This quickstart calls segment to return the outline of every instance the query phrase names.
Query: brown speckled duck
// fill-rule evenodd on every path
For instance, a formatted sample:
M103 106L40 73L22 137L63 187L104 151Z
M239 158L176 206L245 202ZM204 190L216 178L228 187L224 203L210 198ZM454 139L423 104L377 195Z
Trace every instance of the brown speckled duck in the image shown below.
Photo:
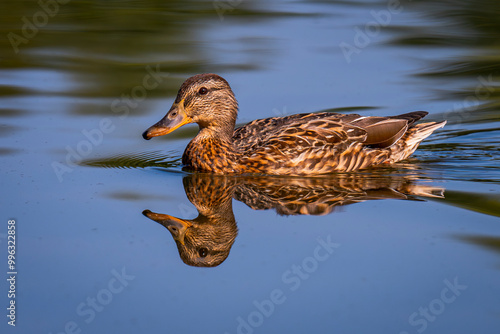
M309 113L255 120L234 130L238 109L238 104L230 87L225 79L215 74L200 74L189 78L183 83L171 108L164 118L143 133L145 139L167 134L188 123L198 123L200 131L188 145L181 160L189 169L220 174L238 173L258 173L280 175L301 175L324 174L337 171L346 172L383 164L397 162L405 159L413 153L421 142L435 130L444 126L447 121L416 124L414 123L428 114L424 110L391 117L366 117L355 114L319 113Z

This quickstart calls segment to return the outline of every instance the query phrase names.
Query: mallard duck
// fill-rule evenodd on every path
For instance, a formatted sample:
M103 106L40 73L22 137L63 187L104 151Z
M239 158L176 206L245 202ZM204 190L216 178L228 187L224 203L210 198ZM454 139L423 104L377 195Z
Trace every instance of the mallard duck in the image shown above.
M342 114L325 112L296 114L283 117L272 117L253 121L234 130L238 111L238 103L230 86L225 79L215 74L200 74L188 78L181 86L174 102L166 116L143 133L143 138L148 140L153 137L167 134L188 123L197 123L199 127L198 135L187 145L181 161L188 169L221 174L239 173L258 173L280 175L299 175L324 174L337 171L346 172L403 160L415 151L419 144L435 130L444 126L447 121L416 124L414 123L428 114L423 110L390 117L367 117L354 114Z

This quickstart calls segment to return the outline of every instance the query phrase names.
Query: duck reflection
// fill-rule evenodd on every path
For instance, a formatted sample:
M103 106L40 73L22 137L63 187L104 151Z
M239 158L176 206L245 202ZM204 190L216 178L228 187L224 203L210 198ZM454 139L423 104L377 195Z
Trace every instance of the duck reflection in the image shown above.
M165 214L160 214L146 210L142 213L147 217L159 223L168 229L176 243L181 259L187 264L192 266L207 267L217 266L226 259L237 235L237 227L232 208L232 199L234 191L235 179L223 177L216 177L208 175L193 174L185 177L183 181L186 194L191 203L195 206L199 213L197 218L190 220L178 218Z
M332 178L319 177L313 178L265 177L224 176L196 173L184 177L183 182L186 194L189 200L196 208L199 214L197 218L189 220L145 210L142 214L167 228L176 242L181 259L190 266L209 267L218 266L226 259L235 240L238 230L232 207L233 198L256 210L274 209L279 215L325 215L342 206L369 200L384 199L407 199L418 200L418 197L442 197L444 189L435 187L417 184L408 176L353 174L339 174Z

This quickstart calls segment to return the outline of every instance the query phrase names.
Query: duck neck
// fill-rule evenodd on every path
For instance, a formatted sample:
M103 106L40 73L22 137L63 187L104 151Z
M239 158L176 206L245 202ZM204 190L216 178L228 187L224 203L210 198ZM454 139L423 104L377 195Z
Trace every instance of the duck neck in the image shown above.
M199 139L204 141L209 140L213 142L219 142L233 146L232 145L233 141L234 123L233 124L229 124L225 126L207 126L205 127L199 126L199 132L193 140L199 137Z
M187 146L182 159L183 164L198 171L204 171L222 174L235 172L235 163L237 159L233 144L232 135L233 130L230 132L226 129L207 127L201 127L198 134Z

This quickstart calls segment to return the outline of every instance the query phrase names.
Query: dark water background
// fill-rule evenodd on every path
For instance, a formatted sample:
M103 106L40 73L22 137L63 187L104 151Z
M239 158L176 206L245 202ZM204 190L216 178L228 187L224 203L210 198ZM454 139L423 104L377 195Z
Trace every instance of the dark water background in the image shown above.
M7 220L16 219L17 244L16 329L7 324L8 286L2 279L2 332L35 333L202 333L498 333L500 326L500 149L500 3L492 0L384 1L49 1L1 1L0 6L0 188L2 267L7 278ZM146 142L139 135L167 112L181 83L191 74L214 71L228 79L240 104L239 124L263 117L327 110L375 115L391 115L416 110L428 110L428 120L448 120L447 126L430 137L409 160L389 168L315 178L261 178L215 177L182 172L179 159L185 146L196 133L196 125L183 128L170 135ZM145 209L218 228L178 249L169 231L142 214ZM200 261L200 247L222 254L215 267L205 269L189 265ZM227 228L226 239L216 235Z

